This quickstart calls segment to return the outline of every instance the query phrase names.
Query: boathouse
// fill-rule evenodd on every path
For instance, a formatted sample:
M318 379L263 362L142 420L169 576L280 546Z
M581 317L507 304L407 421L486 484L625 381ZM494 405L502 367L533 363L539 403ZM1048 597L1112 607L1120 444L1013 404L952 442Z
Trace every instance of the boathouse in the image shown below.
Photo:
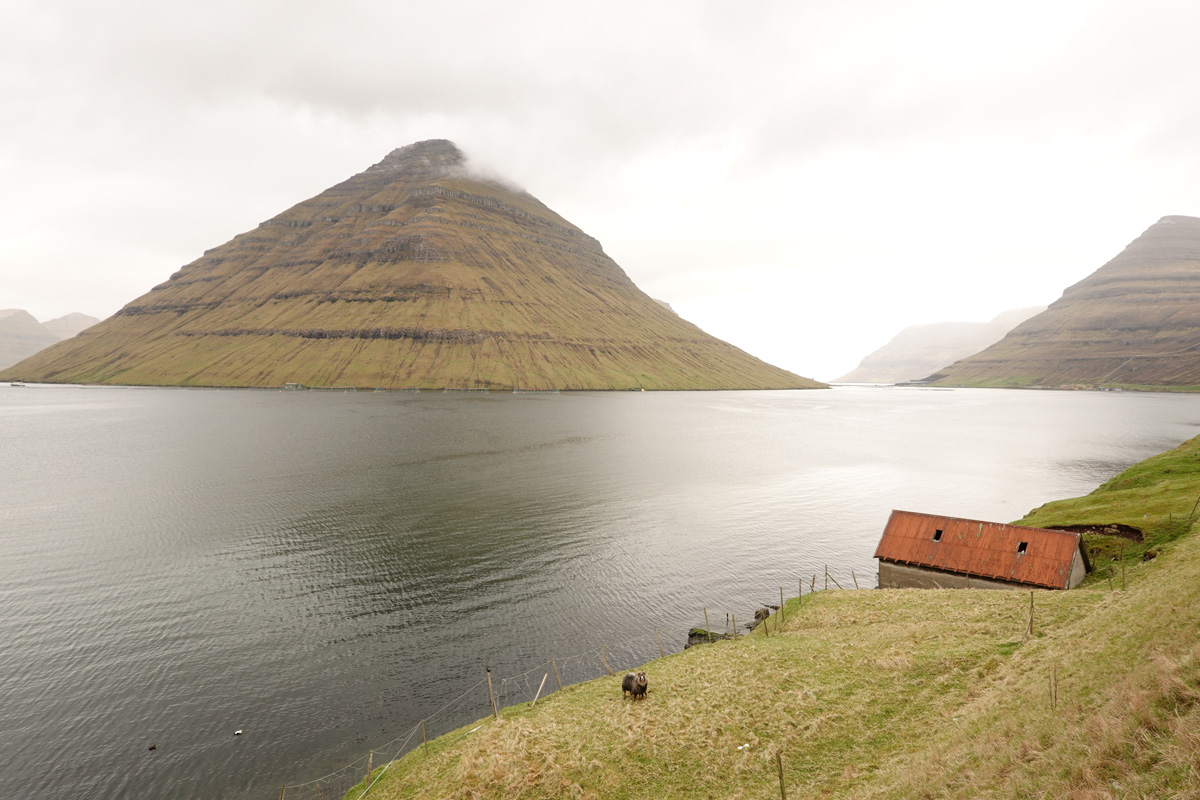
M1032 588L1069 589L1077 585L1090 569L1079 533L893 510L874 556L879 560L879 587L884 588Z

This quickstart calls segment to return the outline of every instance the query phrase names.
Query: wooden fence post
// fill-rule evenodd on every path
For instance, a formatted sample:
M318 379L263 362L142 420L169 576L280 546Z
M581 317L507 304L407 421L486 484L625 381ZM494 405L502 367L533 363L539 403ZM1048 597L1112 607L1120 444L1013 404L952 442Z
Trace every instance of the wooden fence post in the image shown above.
M489 691L489 697L493 711L494 718L498 718L498 710L494 696L493 686L490 671L490 667L486 667L487 676L487 680Z
M548 677L548 674L544 674L543 678L532 702L530 707L535 707L538 699Z
M373 757L373 750L369 751L366 774L364 781L365 788L362 796L365 797L369 791L370 787L370 776L372 771Z
M554 673L556 677L556 681L558 685L558 689L561 691L563 687L559 675L556 664L554 659L552 657L552 665Z
M428 757L428 747L426 727L426 723L423 718L421 722L423 743L424 748L425 756Z
M781 753L777 750L777 765L780 787L781 800L786 800L786 794L782 764Z
M802 605L802 595L803 583L801 577L798 581L798 605Z
M780 587L780 613L781 617L784 616L784 596L783 589L784 588Z
M706 606L703 610L705 619L707 639L708 643L712 643L711 631Z
M737 636L738 636L736 624L736 614L732 614L732 621L733 637L736 641Z
M1026 631L1026 639L1033 635L1034 627L1034 592L1031 590L1030 607L1030 613Z
M606 651L604 645L601 646L602 654L602 660L608 672L611 676L615 674L609 665L607 658Z
M856 590L860 589L859 588L855 574L853 570L852 571L852 579L853 579ZM969 578L968 576L968 580L969 582Z

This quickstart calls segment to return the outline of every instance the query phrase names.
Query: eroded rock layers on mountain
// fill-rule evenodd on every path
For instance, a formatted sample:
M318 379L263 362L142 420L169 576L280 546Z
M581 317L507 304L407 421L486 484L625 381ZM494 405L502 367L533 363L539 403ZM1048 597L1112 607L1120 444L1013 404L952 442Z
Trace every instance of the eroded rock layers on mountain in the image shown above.
M820 385L767 364L687 323L642 293L597 242L525 192L470 174L461 152L450 141L434 140L399 148L377 164L205 254L101 324L8 370L9 377L42 381L161 385L278 386L291 381L309 386L612 389L806 388Z
M1016 327L1000 342L939 372L930 379L940 385L1045 386L1066 385L1200 387L1200 219L1181 216L1164 217L1093 274L1067 289L1047 310Z

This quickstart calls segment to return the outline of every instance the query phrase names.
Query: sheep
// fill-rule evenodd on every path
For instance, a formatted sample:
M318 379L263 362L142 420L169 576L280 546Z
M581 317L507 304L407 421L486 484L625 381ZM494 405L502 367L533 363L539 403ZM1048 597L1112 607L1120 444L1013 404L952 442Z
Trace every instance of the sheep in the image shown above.
M623 696L627 693L634 699L638 699L644 697L648 688L648 683L646 673L642 672L634 673L630 672L625 675L622 682Z

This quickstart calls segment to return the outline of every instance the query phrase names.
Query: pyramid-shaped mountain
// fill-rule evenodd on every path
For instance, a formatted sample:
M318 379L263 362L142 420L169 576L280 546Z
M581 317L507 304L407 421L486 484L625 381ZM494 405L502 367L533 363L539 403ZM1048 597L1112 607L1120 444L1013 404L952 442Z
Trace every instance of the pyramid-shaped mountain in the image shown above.
M765 363L687 323L640 291L597 242L525 192L472 174L460 150L451 142L433 139L395 150L379 163L203 255L104 322L5 371L0 377L33 381L152 385L365 387L583 389L700 389L809 388L821 385Z
M1017 326L1000 342L943 370L926 380L942 385L1009 386L1091 386L1200 388L1200 218L1170 215L1158 221L1096 272L1068 289L1042 313Z

